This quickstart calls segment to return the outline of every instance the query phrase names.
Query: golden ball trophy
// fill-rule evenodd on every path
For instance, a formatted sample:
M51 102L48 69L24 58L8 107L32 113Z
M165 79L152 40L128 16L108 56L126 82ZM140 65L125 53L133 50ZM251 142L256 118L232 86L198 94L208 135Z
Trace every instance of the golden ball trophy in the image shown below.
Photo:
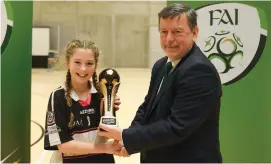
M119 88L120 84L120 77L116 70L109 68L107 68L102 71L99 76L99 83L100 89L104 97L104 108L102 111L101 115L101 119L100 124L104 124L110 126L118 126L118 124L115 111L114 108L114 100Z

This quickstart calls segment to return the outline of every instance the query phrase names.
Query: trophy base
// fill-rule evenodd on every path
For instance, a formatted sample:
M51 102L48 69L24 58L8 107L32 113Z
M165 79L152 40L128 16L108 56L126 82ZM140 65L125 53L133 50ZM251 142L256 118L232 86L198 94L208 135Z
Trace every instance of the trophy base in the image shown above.
M117 121L116 117L112 116L102 116L100 122L100 124L103 124L108 126L117 127L118 125L117 126ZM103 131L105 130L101 129L99 130Z
M116 117L112 116L102 116L100 122L100 124L104 124L105 125L114 127L118 127L118 125ZM110 139L105 137L99 136L96 137L96 142L94 143L104 143L108 141ZM102 131L106 131L100 128L99 130Z

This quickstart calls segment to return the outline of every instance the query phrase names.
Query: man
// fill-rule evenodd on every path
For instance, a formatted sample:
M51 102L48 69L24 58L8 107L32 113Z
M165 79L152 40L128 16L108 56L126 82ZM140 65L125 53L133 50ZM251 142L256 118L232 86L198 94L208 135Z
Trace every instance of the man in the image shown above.
M209 61L201 51L195 42L198 36L197 15L194 9L182 4L174 4L164 8L158 15L159 19L159 28L161 45L166 55L155 63L152 70L150 85L148 92L143 103L139 108L133 121L129 128L123 130L102 125L99 127L108 132L99 131L99 135L104 136L118 140L122 140L124 146L118 155L127 156L134 153L141 152L141 163L156 163L160 162L167 163L176 163L191 162L195 163L206 162L222 162L219 143L219 122L220 100L222 93L220 78L215 68ZM169 66L169 73L164 74L166 70Z

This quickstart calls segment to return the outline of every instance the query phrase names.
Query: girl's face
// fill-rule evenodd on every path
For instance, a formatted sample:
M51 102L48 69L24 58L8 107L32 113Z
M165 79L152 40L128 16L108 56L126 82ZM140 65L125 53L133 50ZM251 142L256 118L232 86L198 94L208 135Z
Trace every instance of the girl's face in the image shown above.
M70 60L67 65L69 70L70 70L72 83L75 84L82 84L87 83L92 76L95 71L96 68L95 57L94 53L89 49L77 48L71 56Z

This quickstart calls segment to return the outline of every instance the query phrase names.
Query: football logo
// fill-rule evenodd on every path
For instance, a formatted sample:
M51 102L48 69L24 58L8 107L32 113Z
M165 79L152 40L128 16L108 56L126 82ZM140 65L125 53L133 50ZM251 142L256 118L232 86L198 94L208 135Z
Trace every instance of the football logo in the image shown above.
M224 3L220 4L215 4L201 7L197 9L198 17L198 25L200 29L199 35L197 43L204 53L216 68L220 76L223 85L231 84L239 80L249 73L257 63L263 51L265 45L267 34L267 26L264 12L259 9L244 4L236 3Z
M239 66L241 59L242 61L243 55L243 45L240 37L239 37L234 33L227 31L221 30L220 32L216 32L214 36L209 36L205 41L205 45L203 49L204 53L208 55L208 59L214 64L217 69L218 72L222 74L227 73L232 69Z

